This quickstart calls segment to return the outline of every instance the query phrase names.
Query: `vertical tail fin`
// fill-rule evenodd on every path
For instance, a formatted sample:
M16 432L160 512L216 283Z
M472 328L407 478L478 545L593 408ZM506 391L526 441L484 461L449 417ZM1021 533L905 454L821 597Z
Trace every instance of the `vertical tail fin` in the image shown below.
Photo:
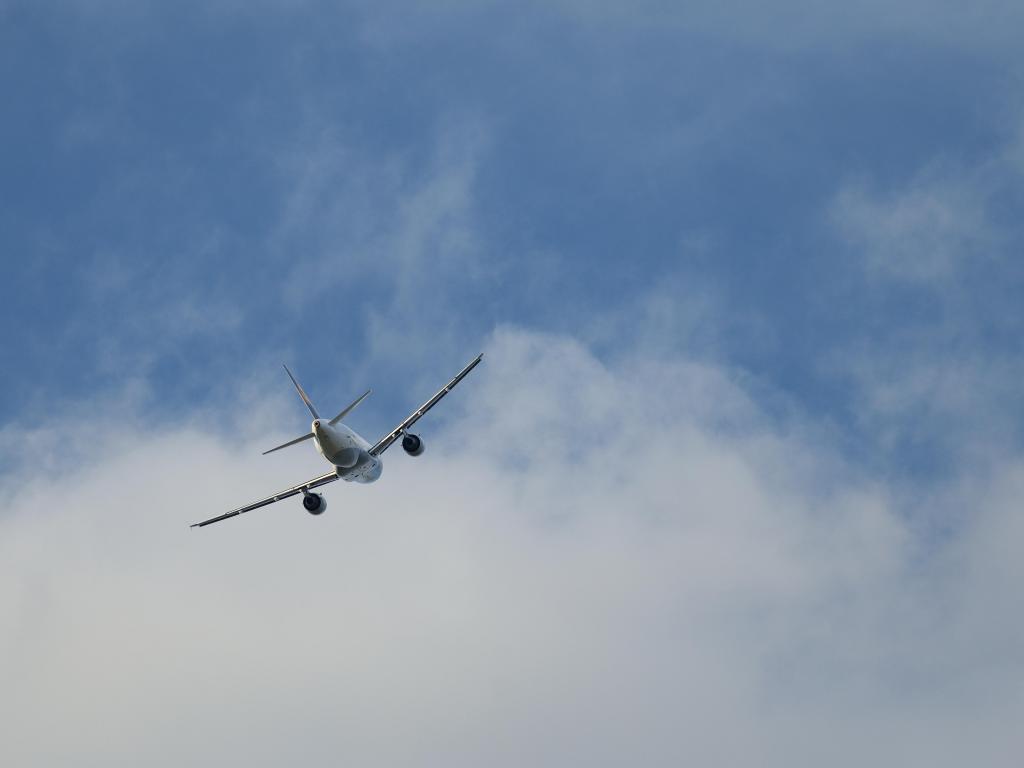
M307 407L314 419L319 419L320 417L309 398L286 365L283 366L301 398Z

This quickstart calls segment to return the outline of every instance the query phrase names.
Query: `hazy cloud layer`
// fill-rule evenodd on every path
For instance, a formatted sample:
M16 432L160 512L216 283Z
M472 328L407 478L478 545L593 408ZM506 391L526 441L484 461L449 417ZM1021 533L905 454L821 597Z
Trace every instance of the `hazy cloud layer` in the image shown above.
M864 258L868 269L885 277L928 283L954 279L963 259L983 259L993 246L991 228L984 215L984 200L979 200L977 191L969 187L965 189L948 182L923 180L914 183L906 190L888 199L875 196L861 184L848 186L841 190L835 202L833 215L837 225L858 254Z
M941 500L956 536L940 540L910 524L897 493L848 466L805 423L769 419L725 371L678 358L625 357L605 365L572 339L507 328L491 339L485 364L446 404L448 426L424 425L429 451L418 461L391 452L380 484L329 487L330 509L316 520L290 502L195 532L186 523L316 470L308 450L262 459L249 439L238 446L206 430L180 429L145 436L96 423L100 454L89 468L13 485L1 545L3 762L18 765L339 764L415 765L720 764L798 765L888 763L1013 765L1020 746L1022 613L1015 589L1024 534L1016 507L1024 475L1019 461L1002 461Z

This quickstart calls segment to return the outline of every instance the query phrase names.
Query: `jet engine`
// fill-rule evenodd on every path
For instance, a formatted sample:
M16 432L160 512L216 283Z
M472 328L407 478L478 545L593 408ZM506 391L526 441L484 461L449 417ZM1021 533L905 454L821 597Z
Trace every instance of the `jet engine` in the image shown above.
M407 454L411 456L418 456L422 454L425 447L421 438L413 434L407 433L403 436L402 443L402 447Z
M326 510L327 504L326 500L321 494L313 493L308 493L303 496L302 504L305 510L313 515L320 515Z

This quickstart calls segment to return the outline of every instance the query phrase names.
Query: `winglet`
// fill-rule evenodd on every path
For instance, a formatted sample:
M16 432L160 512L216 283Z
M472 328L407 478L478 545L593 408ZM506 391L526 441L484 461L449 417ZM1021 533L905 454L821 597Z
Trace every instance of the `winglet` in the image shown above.
M314 419L319 419L320 417L311 401L301 386L297 381L287 366L283 364L283 366L301 398L307 407Z

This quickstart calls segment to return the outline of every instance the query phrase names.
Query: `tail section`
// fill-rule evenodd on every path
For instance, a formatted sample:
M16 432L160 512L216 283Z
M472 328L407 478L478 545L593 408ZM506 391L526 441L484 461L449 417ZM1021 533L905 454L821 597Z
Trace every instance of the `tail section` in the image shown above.
M315 420L314 428L319 430L321 418L315 407L288 367L284 365L286 371L300 397ZM368 390L359 397L332 419L328 422L331 427L338 423L353 410L370 394L372 390ZM265 455L302 442L314 438L314 431L263 452Z

